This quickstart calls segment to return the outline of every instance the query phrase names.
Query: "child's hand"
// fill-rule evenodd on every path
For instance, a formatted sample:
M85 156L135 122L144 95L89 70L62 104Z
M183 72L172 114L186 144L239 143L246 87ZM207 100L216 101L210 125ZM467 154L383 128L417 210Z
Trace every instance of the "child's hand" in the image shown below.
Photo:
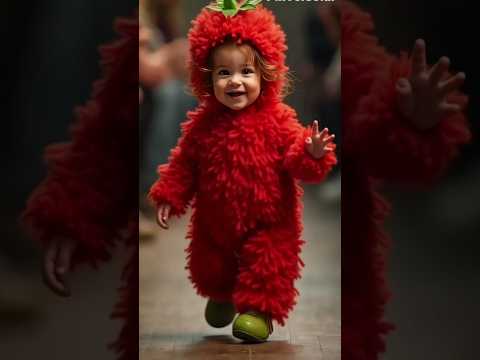
M70 289L66 281L66 276L70 270L71 259L77 245L75 241L71 239L57 239L51 241L47 246L44 253L43 272L43 278L45 283L52 291L61 296L70 296Z
M168 224L168 220L170 215L171 206L168 204L162 204L158 207L157 214L157 221L158 225L164 229L168 229L169 228Z
M305 141L307 150L314 158L318 159L324 156L327 151L333 151L335 148L335 144L331 143L335 137L335 135L329 135L326 127L319 133L318 122L316 119L313 123L312 137L308 137Z
M443 57L429 70L427 70L425 43L420 39L415 42L412 55L412 73L409 79L402 78L398 80L396 89L398 96L398 101L400 109L405 116L411 119L412 123L420 130L426 130L432 128L440 121L443 116L460 111L461 107L457 104L449 103L447 100L448 95L457 90L463 83L465 79L465 73L459 73L454 76L448 77L448 70L450 63L448 57Z

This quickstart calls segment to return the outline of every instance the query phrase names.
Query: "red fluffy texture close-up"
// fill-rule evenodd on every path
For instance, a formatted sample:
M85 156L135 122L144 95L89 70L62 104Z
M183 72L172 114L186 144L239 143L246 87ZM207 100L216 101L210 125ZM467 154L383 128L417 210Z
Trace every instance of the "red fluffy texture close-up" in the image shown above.
M377 193L377 184L382 181L397 181L422 185L429 184L440 177L458 154L460 146L468 142L471 136L463 113L447 116L433 129L419 132L399 111L396 101L397 97L395 86L399 78L408 77L411 71L411 60L404 52L397 57L388 54L373 34L374 26L371 16L349 1L341 1L342 52L342 125L344 140L342 147L342 358L354 360L376 360L385 349L385 335L395 327L384 319L385 307L391 296L385 277L388 256L391 240L384 231L384 221L390 210L390 204ZM467 98L462 94L454 94L449 100L465 106Z
M215 12L204 8L194 21L188 36L190 47L190 80L193 91L197 97L202 98L212 96L212 91L206 87L206 77L211 75L203 70L209 67L208 61L212 50L223 43L227 37L238 42L251 44L261 53L267 63L275 67L275 71L278 77L277 81L263 82L261 100L265 99L270 102L279 100L284 83L284 77L289 68L285 65L286 39L285 34L279 25L275 22L275 18L272 12L258 4L256 11L240 11L236 16L226 18L221 12Z
M86 105L75 110L75 123L71 129L71 142L51 145L45 150L45 158L48 168L48 176L32 193L21 220L34 238L44 243L67 238L73 239L78 246L73 256L73 265L87 262L96 268L101 261L108 260L111 256L112 247L119 242L125 243L130 247L138 247L138 195L137 191L138 177L138 101L138 20L121 19L116 22L116 29L120 36L118 40L100 48L102 71L102 78L95 82L91 98ZM123 277L124 284L119 290L119 299L115 315L123 318L125 323L115 347L118 351L120 359L129 360L138 356L138 252L133 251L132 257Z

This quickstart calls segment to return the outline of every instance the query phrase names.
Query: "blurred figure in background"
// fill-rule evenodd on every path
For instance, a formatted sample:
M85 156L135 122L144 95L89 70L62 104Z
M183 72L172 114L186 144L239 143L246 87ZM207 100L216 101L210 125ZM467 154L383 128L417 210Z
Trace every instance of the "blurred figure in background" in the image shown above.
M151 236L156 228L151 220L153 214L149 204L145 201L147 191L156 179L156 168L157 164L166 162L170 150L174 145L180 133L180 124L184 118L184 114L195 106L195 99L186 93L188 45L186 39L180 36L179 26L180 0L141 0L140 5L139 62L139 78L143 91L143 99L140 109L140 138L139 201L140 207L139 218L140 234L141 238Z

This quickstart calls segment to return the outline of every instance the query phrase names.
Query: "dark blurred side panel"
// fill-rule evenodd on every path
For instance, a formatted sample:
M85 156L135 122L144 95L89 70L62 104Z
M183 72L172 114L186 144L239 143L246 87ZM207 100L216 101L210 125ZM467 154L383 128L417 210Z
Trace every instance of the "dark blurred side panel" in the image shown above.
M43 285L41 271L42 253L40 245L27 232L19 219L32 192L47 176L49 168L44 159L46 145L72 141L71 127L79 117L75 109L83 106L94 97L93 84L104 76L100 59L100 47L118 40L120 36L113 26L118 18L137 18L138 1L131 0L83 1L44 0L29 2L6 0L0 4L0 27L2 39L2 54L0 62L2 72L0 92L2 110L0 152L0 159L2 166L0 206L1 237L0 246L0 357L11 359L46 358L51 359L113 359L117 356L107 346L117 338L121 328L121 321L108 319L118 299L118 288L121 284L122 268L129 257L122 245L116 248L111 259L96 271L82 263L69 278L72 288L72 298L59 298ZM137 152L138 137L132 132L131 151L134 157ZM53 208L60 213L67 207L65 203L56 203ZM138 69L135 63L131 68L131 78L136 79ZM137 85L132 83L134 104L137 104ZM135 198L137 189L135 183L132 188ZM92 211L99 205L92 201ZM93 168L97 159L91 158ZM131 167L135 177L137 168Z
M471 141L458 147L458 155L451 160L446 171L427 186L414 185L400 181L381 181L375 188L391 205L391 209L381 226L391 238L391 246L386 255L386 282L392 296L385 307L385 318L396 327L386 337L386 352L378 357L389 360L412 359L472 359L478 357L475 346L476 336L476 325L480 319L478 308L480 293L478 286L480 267L477 259L480 210L480 146L478 138L480 128L479 117L479 81L478 60L475 51L477 45L476 32L477 14L471 2L463 1L420 2L411 0L396 0L388 1L367 0L355 2L371 14L375 24L374 34L378 37L379 43L395 56L405 50L409 55L417 38L425 39L428 65L433 65L443 56L450 58L450 69L452 73L465 72L466 80L460 90L470 98L465 111L472 137ZM343 238L352 224L345 221L343 215L348 209L342 208L342 245L346 246ZM342 187L350 177L347 168L343 167ZM342 206L361 208L361 204L345 201ZM342 324L346 323L346 316L353 316L344 312L342 307ZM342 255L342 269L349 266ZM365 359L359 355L347 359ZM342 197L346 194L342 188Z

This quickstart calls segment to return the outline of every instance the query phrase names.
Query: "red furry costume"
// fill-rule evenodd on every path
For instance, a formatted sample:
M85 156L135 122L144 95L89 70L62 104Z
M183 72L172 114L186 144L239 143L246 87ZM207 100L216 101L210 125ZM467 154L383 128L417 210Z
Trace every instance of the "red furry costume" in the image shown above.
M190 278L199 294L220 301L233 301L238 311L256 310L265 313L282 325L296 302L297 291L293 282L300 277L302 262L300 258L301 244L301 206L299 202L301 192L296 179L312 182L320 182L336 162L335 153L329 152L317 161L305 149L305 139L311 132L300 125L293 110L281 102L280 93L284 84L283 76L287 70L285 63L285 35L269 10L259 6L255 10L243 11L231 18L226 18L223 14L204 9L196 19L189 34L191 57L191 80L195 94L199 96L201 103L198 108L188 114L189 120L182 125L182 135L167 164L159 168L160 179L152 186L150 196L156 204L169 203L172 207L171 215L182 215L193 198L193 213L188 237L191 241L187 250ZM206 86L208 74L199 69L208 67L207 60L213 48L228 36L255 46L268 63L276 67L280 78L273 82L263 82L261 95L251 106L236 112L219 103Z
M113 346L119 353L119 359L130 360L138 357L138 167L137 144L138 116L138 21L118 21L116 27L122 38L112 44L101 49L103 79L95 83L91 101L77 112L76 124L72 131L72 142L49 146L46 152L46 159L49 166L49 175L31 196L22 218L33 233L34 237L45 243L57 238L70 238L76 240L78 247L73 259L74 264L88 262L97 268L99 262L109 259L112 245L118 240L133 248L131 259L124 269L122 277L124 284L120 290L120 299L112 316L125 319L125 325Z
M412 65L406 55L396 58L388 54L378 43L376 38L372 35L373 25L370 15L348 2L342 2L341 15L342 37L342 106L344 142L342 148L342 350L342 359L369 360L377 359L379 353L385 350L384 335L393 327L384 321L384 307L389 297L385 279L385 260L390 241L382 230L385 217L388 212L388 204L375 192L375 180L383 180L427 183L438 177L446 168L451 159L457 154L459 145L466 143L470 136L463 114L456 114L444 119L433 129L423 132L417 131L401 114L396 105L395 83L401 77L408 77ZM466 97L456 94L450 101L466 104Z

